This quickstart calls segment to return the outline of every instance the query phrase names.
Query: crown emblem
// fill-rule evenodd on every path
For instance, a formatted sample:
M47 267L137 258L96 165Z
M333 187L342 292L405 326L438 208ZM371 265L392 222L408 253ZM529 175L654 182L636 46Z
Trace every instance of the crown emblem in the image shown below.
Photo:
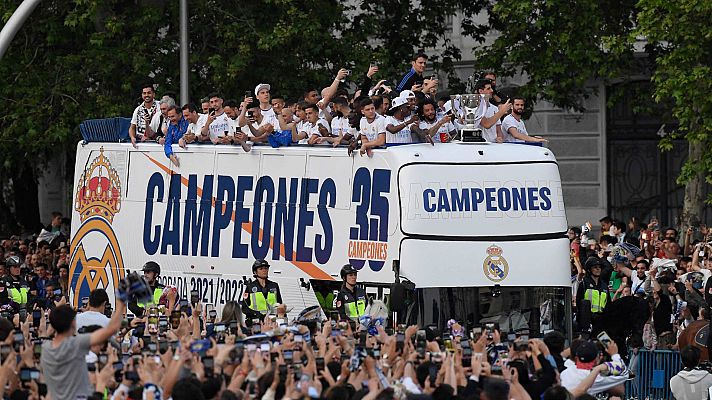
M80 221L83 222L93 216L101 216L111 223L115 214L120 211L120 202L121 184L117 171L111 167L110 161L104 156L104 150L101 146L99 156L95 158L82 174L77 185L78 189L75 200L75 210L79 212L80 216Z
M502 248L494 244L487 248L486 252L491 256L499 256L503 253L503 249Z

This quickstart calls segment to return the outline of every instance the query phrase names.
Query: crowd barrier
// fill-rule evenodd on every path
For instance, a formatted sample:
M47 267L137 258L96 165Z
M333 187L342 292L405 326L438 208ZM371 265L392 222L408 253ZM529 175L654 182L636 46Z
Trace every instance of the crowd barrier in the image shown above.
M129 136L130 119L122 117L87 120L81 123L79 127L84 140L88 142L118 142L127 140Z
M649 400L668 399L674 399L670 390L670 379L682 370L682 366L679 352L670 350L640 350L635 353L631 352L629 365L630 369L636 376L632 379L627 381L625 386L627 399Z

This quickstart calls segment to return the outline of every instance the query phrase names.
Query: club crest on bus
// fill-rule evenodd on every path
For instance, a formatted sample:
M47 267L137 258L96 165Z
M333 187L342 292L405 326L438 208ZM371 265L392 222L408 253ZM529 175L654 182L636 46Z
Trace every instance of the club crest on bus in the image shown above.
M121 209L121 184L119 176L101 147L98 155L88 166L82 174L78 181L74 207L79 214L81 225L71 241L69 270L72 305L77 307L81 298L88 297L91 291L97 288L104 288L111 292L125 275L123 260L117 238L111 225L114 217ZM89 249L103 249L96 252L85 253L85 243Z
M507 261L502 255L504 249L494 244L488 247L486 251L488 255L483 262L483 268L485 276L493 282L499 282L503 280L507 277L509 268Z

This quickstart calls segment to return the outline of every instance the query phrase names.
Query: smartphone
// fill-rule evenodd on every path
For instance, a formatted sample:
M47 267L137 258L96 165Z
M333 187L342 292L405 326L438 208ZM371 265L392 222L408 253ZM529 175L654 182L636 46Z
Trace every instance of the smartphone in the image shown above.
M214 360L212 356L206 356L202 358L203 365L205 369L213 370L214 368Z
M148 331L150 335L156 334L158 331L158 317L154 315L148 317L148 321L147 325Z
M22 332L15 332L13 336L13 346L16 352L20 352L20 346L24 345L24 336Z
M285 363L290 364L292 363L293 359L293 351L291 350L284 350L283 353L283 357L285 361Z
M602 331L597 335L597 339L602 343L607 344L611 342L612 340L608 334L604 331Z
M20 380L23 382L28 382L32 380L38 380L40 375L39 370L38 370L34 368L21 368L20 373Z
M123 370L124 366L123 362L119 361L112 363L113 368L115 371L119 371Z
M163 332L167 331L168 329L168 318L164 316L160 316L159 319L158 326L160 331Z
M204 339L202 340L198 340L193 342L190 346L190 351L193 352L197 353L207 351L211 346L211 341L208 339Z
M148 346L147 344L148 349L151 353L155 353L158 349L158 347L156 343L154 342L148 342Z
M106 354L99 354L98 356L98 360L100 364L105 365L108 363L108 355Z
M160 340L159 342L158 340L158 348L160 353L163 354L167 351L168 351L169 345L168 341L164 340Z
M405 336L403 333L397 333L396 336L396 350L399 351L403 351L404 346L404 342Z
M124 375L126 380L130 381L135 383L136 382L140 381L140 378L138 374L135 370L128 370L130 371L125 371Z
M323 371L325 367L325 362L323 357L317 357L316 360L316 365L317 371Z
M245 98L249 98L252 97L252 93L248 90L244 92L244 96Z
M263 343L261 343L260 348L261 352L269 352L271 347L270 344L271 343L265 342Z
M38 328L40 324L42 316L42 314L41 310L33 310L32 312L32 316L33 326L36 328Z
M172 329L176 329L179 327L180 323L181 315L181 311L179 310L175 310L171 312L170 318L170 322Z
M279 366L279 373L280 381L281 383L285 383L287 378L288 370L288 366L284 364L280 365Z
M35 342L33 345L33 353L36 359L39 359L41 355L42 351L42 343L40 340L39 342Z

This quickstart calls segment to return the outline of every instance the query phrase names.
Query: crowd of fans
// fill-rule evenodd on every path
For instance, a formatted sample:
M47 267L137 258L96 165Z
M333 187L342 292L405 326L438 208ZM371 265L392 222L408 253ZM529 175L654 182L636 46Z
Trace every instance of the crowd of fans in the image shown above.
M712 264L712 231L704 225L688 228L682 235L673 227L662 228L654 216L647 224L633 218L626 222L605 217L599 221L602 229L600 237L593 237L588 223L580 228L572 227L568 232L571 244L572 273L579 316L590 310L591 318L578 318L579 328L586 332L609 304L627 296L636 296L648 300L651 308L651 317L645 327L643 338L644 346L649 349L669 349L674 347L679 336L692 321L709 318L706 314L708 302L712 297L706 286Z
M595 395L624 396L624 383L631 375L613 340L577 338L568 344L563 334L553 331L540 338L509 334L489 325L468 331L453 319L444 328L371 323L312 312L291 321L279 310L260 319L244 318L240 301L228 301L220 315L197 300L172 298L167 305L145 304L138 314L127 311L128 297L110 298L103 289L96 289L75 308L68 304L66 221L56 212L50 224L33 240L8 239L2 241L2 269L0 335L0 390L4 398L61 399L407 399L592 399ZM591 306L592 298L580 293L587 281L604 282L597 288L609 299L596 303L603 308L625 296L648 297L653 311L645 341L647 349L675 347L675 338L691 320L705 318L704 282L709 274L710 232L703 226L687 230L681 239L674 228L661 229L655 219L644 225L632 218L627 225L607 217L600 220L604 233L595 239L590 224L570 229L572 269L576 288L576 306ZM712 375L698 368L700 352L689 346L680 352L685 369L670 382L676 399L693 398L712 384ZM631 256L619 250L624 249L642 249ZM591 329L578 321L581 332Z
M413 57L411 69L403 76L394 90L385 84L386 80L373 81L380 69L374 63L353 92L344 82L350 75L350 70L340 69L331 84L319 91L315 88L305 88L301 99L289 99L273 94L271 84L259 83L254 89L245 92L240 101L227 99L222 94L212 93L202 99L199 107L193 104L177 105L173 95L167 94L157 100L153 84L145 84L141 92L142 101L133 112L129 134L133 146L148 141L155 141L164 146L166 155L174 164L180 165L172 146L176 144L183 148L196 143L239 145L245 152L250 151L253 144L267 144L277 147L299 144L307 145L344 146L351 152L358 150L361 155L370 154L372 148L403 144L447 142L455 138L464 122L464 113L462 104L449 96L438 96L438 80L436 76L424 77L427 61L426 54L418 53ZM477 117L476 128L481 130L483 139L492 142L546 142L541 138L528 135L522 116L525 105L523 97L505 98L496 91L496 74L484 73L473 88L489 102Z

